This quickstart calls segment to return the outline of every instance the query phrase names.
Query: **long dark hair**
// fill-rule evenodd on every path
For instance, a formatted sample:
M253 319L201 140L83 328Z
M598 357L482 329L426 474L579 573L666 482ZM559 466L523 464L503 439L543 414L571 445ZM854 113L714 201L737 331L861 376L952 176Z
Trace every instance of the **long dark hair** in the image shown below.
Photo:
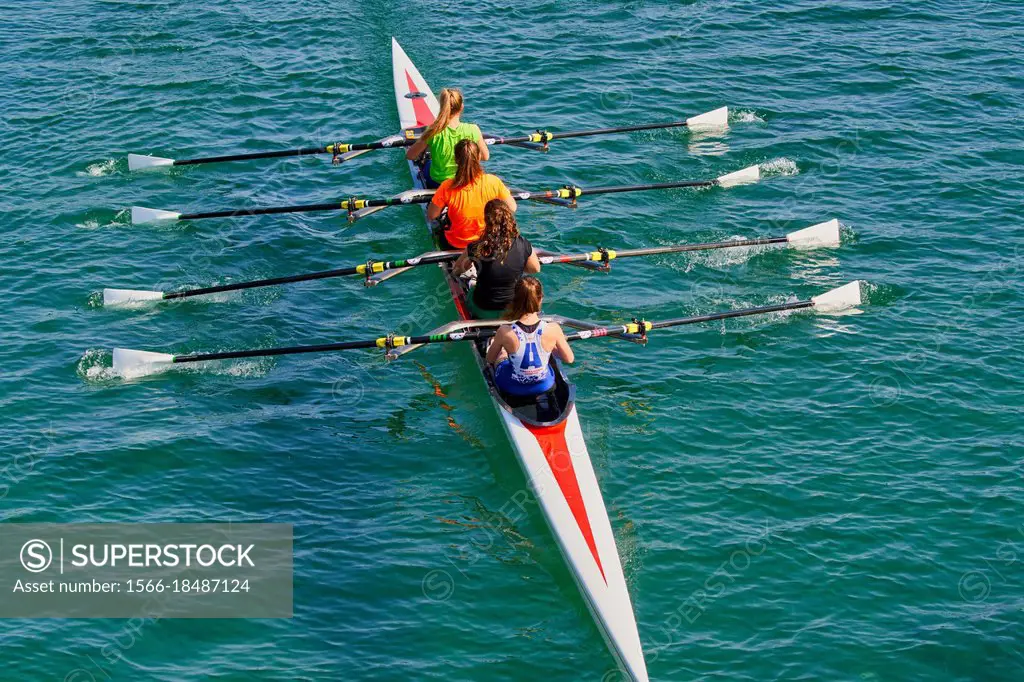
M452 183L452 189L458 189L474 182L485 173L481 164L479 147L474 140L462 139L455 146L454 155L457 166L457 170Z
M523 276L516 284L512 302L504 315L505 319L515 321L530 313L539 313L543 302L543 288L540 281L536 278L531 276Z
M504 199L491 199L485 206L484 212L485 228L484 232L474 247L474 254L480 258L491 259L499 263L504 263L510 249L519 234L515 214Z

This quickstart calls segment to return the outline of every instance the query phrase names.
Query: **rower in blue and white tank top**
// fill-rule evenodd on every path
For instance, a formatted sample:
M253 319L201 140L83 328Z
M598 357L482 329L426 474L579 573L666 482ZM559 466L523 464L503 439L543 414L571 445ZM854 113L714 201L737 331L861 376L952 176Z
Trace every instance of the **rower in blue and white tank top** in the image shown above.
M512 322L498 328L487 351L486 362L495 366L493 377L496 387L501 393L512 396L538 396L552 389L556 380L555 371L551 364L551 356L556 355L562 362L573 363L574 354L562 329L556 322L545 322L540 315L543 299L543 287L537 278L525 275L516 283L512 302L508 309L507 316Z
M519 343L517 350L496 367L495 379L499 389L513 395L536 395L548 391L554 386L555 378L550 363L551 351L544 350L541 340L546 323L542 320L534 325L524 325L519 321L510 326Z

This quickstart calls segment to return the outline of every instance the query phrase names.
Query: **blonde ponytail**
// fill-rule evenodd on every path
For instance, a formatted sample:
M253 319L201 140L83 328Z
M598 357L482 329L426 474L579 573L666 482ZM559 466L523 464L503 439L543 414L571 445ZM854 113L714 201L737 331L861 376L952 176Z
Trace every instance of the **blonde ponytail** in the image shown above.
M436 118L425 131L422 138L425 141L430 139L448 126L452 118L462 113L464 106L464 101L463 96L460 90L455 88L443 88L438 99L439 103L439 111Z

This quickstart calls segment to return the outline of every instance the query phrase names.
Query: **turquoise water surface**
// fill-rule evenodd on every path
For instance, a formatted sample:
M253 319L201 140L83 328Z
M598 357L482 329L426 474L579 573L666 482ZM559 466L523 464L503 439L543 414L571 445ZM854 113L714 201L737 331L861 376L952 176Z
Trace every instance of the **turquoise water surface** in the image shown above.
M727 104L733 109L729 133L711 138L674 130L554 142L550 154L496 147L488 169L529 189L703 179L758 163L766 179L754 187L583 198L579 210L529 204L520 211L521 226L537 247L566 252L776 235L835 217L843 223L842 248L804 252L762 249L623 260L607 275L554 265L543 272L548 312L609 322L682 316L808 297L857 278L867 282L860 315L777 314L654 333L647 348L604 339L580 343L572 372L588 445L615 529L652 680L1024 680L1024 520L1022 516L1021 235L1024 6L1011 0L707 2L217 2L28 0L6 6L0 66L4 303L1 308L2 518L8 522L277 522L295 524L295 617L289 620L155 621L132 633L118 620L18 620L0 625L4 680L616 680L620 679L537 507L510 504L526 484L466 348L424 348L396 364L368 352L226 362L127 382L110 371L113 346L177 353L327 342L433 328L453 318L436 269L415 270L374 289L339 279L127 310L102 307L103 286L173 290L415 255L431 246L418 209L397 207L350 226L342 215L302 214L132 227L126 209L133 204L186 211L390 195L409 187L406 165L397 151L376 152L335 169L323 156L128 174L127 152L186 157L379 138L396 130L389 41L395 35L434 88L461 86L468 100L467 117L499 135L674 120Z

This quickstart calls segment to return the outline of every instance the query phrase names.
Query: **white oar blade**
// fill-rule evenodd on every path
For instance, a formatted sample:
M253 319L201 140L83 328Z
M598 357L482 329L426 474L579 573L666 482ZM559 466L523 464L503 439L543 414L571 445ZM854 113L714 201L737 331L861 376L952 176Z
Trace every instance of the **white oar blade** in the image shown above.
M152 156L133 154L129 153L128 158L129 171L133 171L161 167L172 166L174 163L174 159Z
M157 291L105 288L103 291L103 300L104 306L114 306L147 301L163 300L163 292Z
M142 224L169 221L175 221L180 217L180 213L170 211L134 206L131 209L131 214L132 224Z
M857 280L814 297L811 300L816 311L823 312L837 312L862 304L861 289L861 281Z
M716 180L720 187L730 187L758 182L761 176L759 166L755 165L750 167L721 176Z
M786 235L789 244L795 248L802 249L810 249L824 247L838 247L840 243L840 231L838 219L833 219L826 222L821 223L790 233Z
M709 129L728 128L728 107L725 106L706 113L686 119L687 127L691 129L699 129L704 130Z
M116 348L113 351L113 369L116 374L128 379L144 376L162 371L169 368L175 356L169 354Z

